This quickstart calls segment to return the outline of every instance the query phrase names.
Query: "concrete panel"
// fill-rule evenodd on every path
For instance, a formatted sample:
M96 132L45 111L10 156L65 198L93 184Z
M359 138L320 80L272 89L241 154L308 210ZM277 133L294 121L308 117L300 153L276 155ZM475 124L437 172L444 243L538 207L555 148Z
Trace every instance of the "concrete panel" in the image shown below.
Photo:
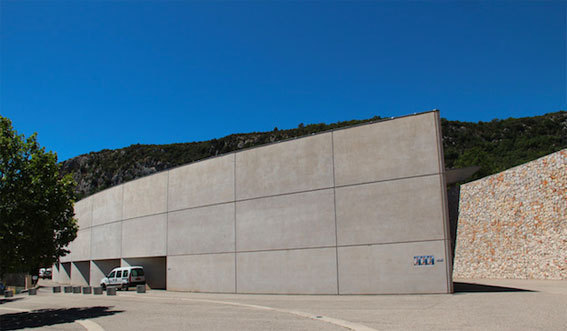
M122 222L122 257L135 257L158 256L166 256L167 226L167 214L155 215L127 220Z
M168 215L168 242L167 251L168 255L176 255L206 253L233 252L235 248L234 223L234 203L225 204L186 210L177 212L173 212Z
M70 261L65 263L60 263L59 274L59 283L64 284L70 284L71 282L71 265Z
M243 251L331 246L335 245L334 195L332 189L249 200L237 202L236 214L237 236L237 251Z
M90 282L90 261L85 261L83 262L75 262L71 263L71 284L79 286L88 286Z
M71 249L73 245L73 242L72 242L65 248L71 252L66 255L61 257L60 256L59 261L62 263L70 262L73 260L72 253Z
M99 260L90 262L90 286L100 286L102 279L108 275L114 268L122 266L120 259L110 259L108 260Z
M340 294L400 294L423 293L449 293L449 289L447 281L447 259L445 255L445 241L421 242L394 244L342 247L338 247L339 281ZM435 257L435 265L414 266L414 256L431 256Z
M148 258L136 258L122 259L122 267L131 266L142 266L144 269L146 284L152 289L166 289L166 257L152 257Z
M337 233L338 245L345 245L379 243L391 243L395 242L444 239L444 213L442 199L441 175L430 176L344 187L336 189Z
M119 222L94 227L91 229L92 233L91 240L92 240L91 249L91 258L96 260L101 259L113 259L121 256L122 238L122 224Z
M171 170L169 174L168 210L175 210L213 204L234 201L234 153L226 156L206 160Z
M126 183L123 186L124 193L123 206L123 219L133 218L148 215L152 215L166 212L167 206L167 191L168 171L159 173Z
M423 114L396 119L334 132L334 151L335 179L338 186L397 178L442 172L439 161L437 132L436 125L438 118L437 111Z
M77 232L77 236L74 241L70 243L68 248L71 252L68 256L64 257L65 261L75 261L90 260L91 254L91 227L85 230L81 230Z
M57 262L52 265L52 281L59 284L61 275L60 274L60 263Z
M238 200L256 197L301 191L332 187L333 183L332 150L331 133L327 133L253 149L236 153L236 195Z
M274 251L237 253L237 285L238 293L269 293L292 294L337 294L336 248L332 248Z
M95 194L91 197L93 206L93 219L92 221L93 225L99 225L119 220L122 218L123 204L123 185L120 185Z
M90 227L92 223L92 198L86 198L79 201L74 204L75 217L78 221L79 229L84 229Z
M167 261L167 289L181 291L202 292L235 293L235 253L226 253L224 254L187 255L181 256L168 256Z

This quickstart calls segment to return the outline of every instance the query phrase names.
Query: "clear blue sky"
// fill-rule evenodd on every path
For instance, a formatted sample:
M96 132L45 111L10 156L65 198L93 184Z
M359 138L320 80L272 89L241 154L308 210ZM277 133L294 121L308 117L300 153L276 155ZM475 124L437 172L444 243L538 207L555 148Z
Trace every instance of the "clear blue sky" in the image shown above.
M497 2L455 1L319 2L119 1L0 1L0 114L9 117L18 131L27 135L37 131L41 145L58 153L60 160L101 149L124 147L135 143L156 144L205 140L234 133L289 128L304 124L368 118L374 116L397 116L439 108L442 116L452 120L487 121L496 118L532 116L566 109L566 1Z

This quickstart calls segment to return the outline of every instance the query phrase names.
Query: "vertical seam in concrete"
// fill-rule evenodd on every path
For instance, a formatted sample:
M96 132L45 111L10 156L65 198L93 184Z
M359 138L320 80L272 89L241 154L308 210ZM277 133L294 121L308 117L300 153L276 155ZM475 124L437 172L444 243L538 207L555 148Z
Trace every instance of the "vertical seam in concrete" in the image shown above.
M93 211L94 207L94 204L92 196L90 197L91 201L91 219L90 238L89 257L89 261L92 260L93 256L92 252L93 250L93 232L92 228L94 215ZM90 269L89 272L90 274Z
M165 255L167 258L168 252L168 244L169 234L168 230L169 220L169 186L170 174L170 170L167 170L166 192L166 202L165 200L166 208L166 219L165 248ZM166 266L166 279L167 277L167 264Z
M237 152L234 152L233 157L233 202L234 206L233 211L234 211L233 215L234 235L234 284L235 286L234 293L238 293L237 284L237 238L236 215L236 156Z
M94 219L94 211L93 213L94 207L94 198L90 197L91 201L91 221L90 236L90 240L89 259L89 282L88 286L91 286L91 262L93 258L93 253L92 255L93 247L93 232L92 227Z
M125 192L125 184L123 184L122 187L122 205L120 219L120 259L122 259L123 247L123 230L124 214L125 202L124 198ZM120 264L121 266L122 262L122 260Z
M332 160L333 182L333 198L334 212L335 234L335 246L336 264L336 268L337 290L337 295L340 294L339 281L339 272L338 249L338 238L337 223L336 200L336 191L335 168L334 145L334 134L335 133L331 132L331 144Z
M436 143L438 155L438 159L440 188L440 192L442 200L443 216L443 222L445 257L446 273L447 291L452 294L453 291L451 269L451 261L450 238L448 238L448 226L449 228L448 212L447 191L445 182L444 159L442 133L440 123L440 114L438 110L434 116L434 121L437 141Z
M170 170L167 170L166 201L166 225L165 246L165 260L164 265L165 273L164 286L166 291L167 289L168 283L167 278L168 280L168 261L169 233L168 229L169 225L169 186L170 174Z

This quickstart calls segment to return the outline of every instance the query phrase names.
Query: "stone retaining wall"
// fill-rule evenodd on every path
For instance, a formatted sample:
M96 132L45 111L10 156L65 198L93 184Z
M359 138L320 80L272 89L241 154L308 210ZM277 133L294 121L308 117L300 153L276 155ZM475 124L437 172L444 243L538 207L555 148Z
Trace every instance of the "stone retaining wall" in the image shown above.
M508 170L461 186L456 246L453 278L505 278L528 279L567 279L567 148L526 164Z

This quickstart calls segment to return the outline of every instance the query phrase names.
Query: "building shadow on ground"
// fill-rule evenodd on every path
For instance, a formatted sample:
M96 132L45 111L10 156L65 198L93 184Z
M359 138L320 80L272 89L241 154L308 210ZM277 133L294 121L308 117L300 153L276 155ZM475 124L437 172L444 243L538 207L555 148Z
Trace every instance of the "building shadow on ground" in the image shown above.
M122 310L109 310L113 307L103 306L95 306L91 307L84 307L53 309L45 309L35 310L28 312L23 312L0 315L0 330L15 330L29 328L35 328L67 323L72 323L78 320L88 319L112 315L123 312Z
M536 291L530 290L517 288L498 286L481 284L460 282L453 282L454 289L454 293L459 293L482 292L534 292Z

